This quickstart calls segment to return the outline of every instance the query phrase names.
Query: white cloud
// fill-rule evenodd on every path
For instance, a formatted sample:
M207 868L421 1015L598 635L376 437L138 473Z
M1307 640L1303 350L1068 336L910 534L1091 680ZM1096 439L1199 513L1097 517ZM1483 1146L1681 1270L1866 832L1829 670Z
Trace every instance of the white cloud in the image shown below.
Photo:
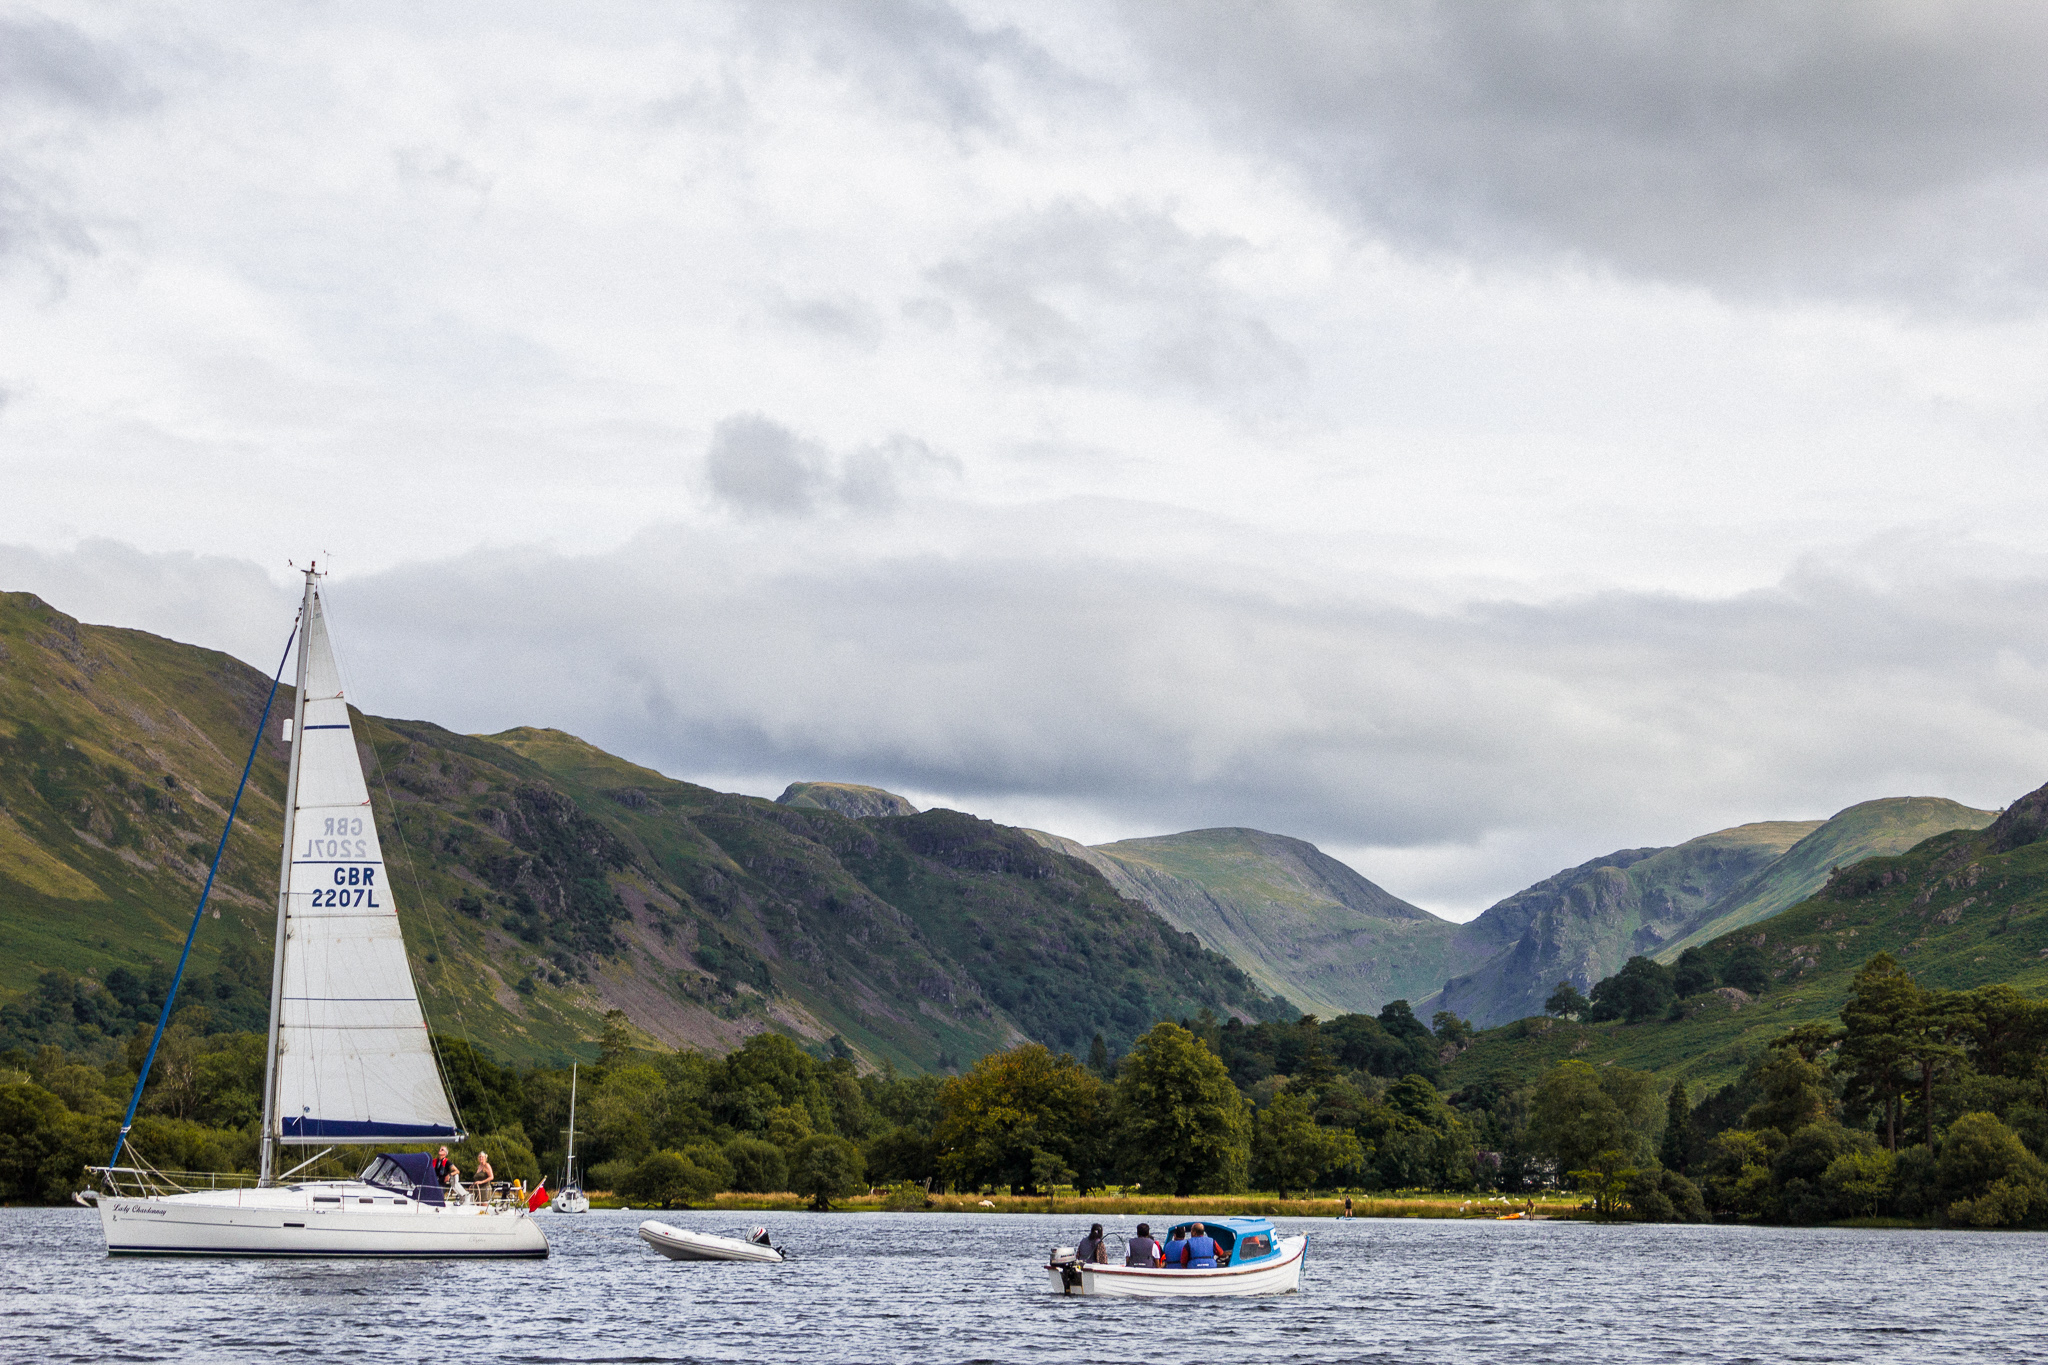
M1914 790L1987 804L2035 784L2042 464L2038 23L2024 8L1790 6L1730 20L1726 7L1468 8L705 4L677 7L100 9L82 4L15 12L0 47L0 310L0 586L41 590L63 609L225 646L265 668L288 558L329 560L366 687L396 709L479 729L552 722L682 774L761 783L843 776L1094 837L1249 822L1388 861L1392 889L1446 908L1471 904L1607 850Z

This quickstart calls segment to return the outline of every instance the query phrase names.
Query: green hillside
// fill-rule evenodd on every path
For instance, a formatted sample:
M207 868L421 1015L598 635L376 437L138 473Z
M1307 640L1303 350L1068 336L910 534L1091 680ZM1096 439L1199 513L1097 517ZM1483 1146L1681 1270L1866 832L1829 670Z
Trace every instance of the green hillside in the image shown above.
M1596 1025L1533 1017L1484 1032L1448 1068L1446 1085L1524 1084L1558 1061L1576 1057L1598 1066L1610 1063L1686 1080L1695 1094L1732 1080L1776 1038L1800 1023L1835 1021L1855 972L1879 952L1890 952L1923 986L1957 990L2004 982L2030 994L2048 993L2048 843L2040 842L2048 819L2048 787L2017 804L1987 829L1957 829L1934 836L1902 854L1867 858L1839 871L1809 898L1765 921L1748 925L1699 945L1709 962L1725 962L1745 948L1760 952L1767 988L1755 994L1724 984L1678 1002L1678 1018Z
M1390 999L1419 996L1435 989L1458 958L1459 928L1390 894L1308 842L1249 829L1226 828L1115 842L1086 849L1048 835L1054 846L1091 860L1120 891L1149 905L1170 922L1239 964L1262 987L1323 1016L1376 1011Z
M903 797L881 788L855 784L824 782L797 782L790 784L775 802L804 809L828 810L850 817L915 815L919 809Z
M756 1032L779 1030L821 1046L835 1036L871 1060L926 1070L1025 1039L1083 1048L1097 1031L1121 1048L1143 1022L1211 1011L1259 1019L1285 1011L1229 963L1113 893L1093 868L1044 851L1024 835L949 812L868 821L712 791L638 767L559 732L522 729L491 737L459 736L427 722L356 717L377 819L399 893L415 974L435 1027L467 1035L509 1061L587 1053L607 1011L621 1008L649 1040L722 1049ZM27 594L0 594L0 1003L0 1045L53 1039L68 1047L114 1038L155 1015L269 682L233 658L132 631L82 625ZM285 756L277 721L291 705L283 688L194 957L194 995L241 1028L267 985Z
M1462 929L1465 942L1481 966L1444 981L1441 989L1419 1006L1426 1011L1448 1010L1482 1028L1541 1012L1543 1001L1560 979L1588 986L1618 969L1631 956L1655 950L1820 828L1816 822L1759 822L1716 832L1670 847L1618 851L1560 873L1496 904Z
M1902 853L1938 833L1985 828L1997 818L1998 812L1974 809L1943 798L1914 797L1872 800L1847 808L1813 830L1776 860L1727 894L1703 921L1664 945L1655 955L1660 961L1673 962L1685 949L1769 917L1807 897L1824 885L1831 871L1873 856Z

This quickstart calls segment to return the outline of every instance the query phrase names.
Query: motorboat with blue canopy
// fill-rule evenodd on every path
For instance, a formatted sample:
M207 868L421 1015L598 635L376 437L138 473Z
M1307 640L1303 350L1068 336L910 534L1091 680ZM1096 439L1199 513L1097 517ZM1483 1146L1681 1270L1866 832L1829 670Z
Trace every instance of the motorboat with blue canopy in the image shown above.
M1257 1217L1205 1217L1166 1224L1169 1245L1187 1238L1197 1226L1216 1244L1215 1267L1121 1265L1079 1260L1073 1248L1055 1248L1047 1265L1053 1290L1069 1296L1184 1297L1260 1295L1298 1293L1308 1235L1282 1236L1269 1219Z

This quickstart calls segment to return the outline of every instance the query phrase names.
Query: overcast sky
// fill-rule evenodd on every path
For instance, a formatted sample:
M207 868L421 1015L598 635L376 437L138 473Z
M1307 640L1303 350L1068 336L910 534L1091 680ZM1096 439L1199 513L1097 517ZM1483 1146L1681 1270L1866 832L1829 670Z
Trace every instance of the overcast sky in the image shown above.
M295 597L287 560L329 562L339 643L363 706L474 731L554 725L681 778L772 796L793 779L851 780L1092 841L1238 823L1310 838L1400 895L1457 919L1586 857L1764 818L1816 818L1879 795L1940 795L1991 808L2047 781L2048 11L2036 5L1159 4L96 5L0 8L0 579L86 619L138 626L274 665Z

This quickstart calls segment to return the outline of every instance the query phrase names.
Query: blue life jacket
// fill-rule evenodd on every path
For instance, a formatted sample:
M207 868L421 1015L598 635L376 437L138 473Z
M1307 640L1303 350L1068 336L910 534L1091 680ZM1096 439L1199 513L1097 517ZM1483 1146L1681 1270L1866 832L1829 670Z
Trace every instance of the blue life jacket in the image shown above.
M1188 1269L1215 1268L1218 1248L1216 1243L1211 1237L1204 1235L1188 1239L1186 1244L1188 1259Z
M1185 1239L1178 1237L1171 1237L1165 1244L1163 1252L1164 1265L1168 1268L1181 1268L1181 1254L1188 1244Z

